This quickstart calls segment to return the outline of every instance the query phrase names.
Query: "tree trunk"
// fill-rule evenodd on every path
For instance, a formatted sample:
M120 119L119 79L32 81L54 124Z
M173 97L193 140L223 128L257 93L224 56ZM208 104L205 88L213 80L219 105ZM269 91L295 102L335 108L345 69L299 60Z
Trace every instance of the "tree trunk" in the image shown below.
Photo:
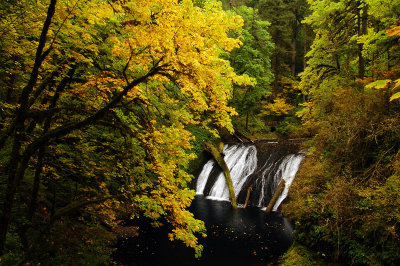
M80 208L84 207L88 205L100 203L105 201L109 199L115 198L118 196L104 196L104 197L92 199L87 199L80 201L76 201L72 202L66 206L59 209L53 213L50 219L49 223L53 223L54 222L56 218L64 216L76 211Z
M29 82L23 89L19 100L20 106L16 113L14 128L12 151L10 155L10 160L7 168L8 178L6 193L3 204L3 212L0 221L0 256L3 253L6 236L11 219L11 211L13 206L15 194L23 177L31 157L38 149L49 142L62 137L73 131L87 127L105 115L111 108L115 107L130 90L140 83L145 82L148 78L157 74L163 68L159 65L163 58L154 64L153 68L149 70L147 74L140 77L134 80L124 87L123 91L112 98L107 104L92 115L78 122L62 125L50 131L28 144L23 152L21 151L24 131L24 125L29 107L28 103L29 97L36 83L41 63L50 50L43 52L47 32L49 28L55 10L56 0L52 0L49 7L47 17L45 22L43 28L37 51L35 62Z
M303 57L303 72L307 66L306 53L307 55L307 26L305 24L301 24L303 25L303 42L304 40L303 47L304 54Z
M280 64L278 50L276 47L279 45L276 41L275 43L275 50L273 54L273 56L274 60L271 60L271 68L274 75L274 79L272 84L273 86L274 97L276 94L279 88L280 75L279 70L279 62Z
M253 183L247 190L246 200L245 201L244 208L247 208L249 201L250 194L252 190L253 186Z
M235 209L237 208L236 199L234 188L229 169L226 164L226 163L217 148L211 144L206 142L204 145L205 149L212 154L217 163L223 171L228 187L230 200L233 207Z
M247 110L246 119L246 130L248 130L248 126L249 116L249 110Z
M349 78L350 74L350 51L348 51L346 55L345 63L345 67L346 77Z
M271 211L277 200L281 194L285 187L285 181L286 180L282 179L274 194L267 207L265 212L267 213L271 212Z
M11 153L10 161L7 168L8 176L6 195L4 201L3 212L0 221L0 255L3 254L6 237L11 218L11 213L14 201L14 196L21 180L18 176L17 169L21 160L20 151L22 143L22 137L24 129L24 123L26 118L26 114L28 110L28 103L29 97L37 81L39 73L39 69L48 51L43 52L45 46L47 35L51 22L53 16L55 12L55 8L57 0L52 0L48 8L46 19L44 23L35 57L35 61L32 70L28 84L23 89L19 101L19 107L16 113L15 122L15 129L12 152ZM20 168L25 170L27 166L21 165ZM29 162L25 158L26 163Z
M41 147L39 150L34 179L31 196L31 200L29 208L28 219L31 222L36 209L37 198L39 193L40 183L40 178L42 173L43 165L43 160L45 152L45 147Z
M297 76L296 75L296 65L297 47L298 28L298 19L299 21L298 14L298 9L294 10L294 21L292 31L293 31L292 46L291 68L291 72L293 77Z
M43 161L45 154L46 149L46 145L44 145L39 148L38 157L35 173L34 181L32 190L30 207L29 211L28 220L31 221L33 216L36 209L36 203L39 191L40 185L41 174L42 174ZM68 72L66 77L64 77L57 87L54 95L48 108L48 110L53 110L56 106L61 92L63 92L67 86L71 81L76 69L74 64ZM46 134L50 128L51 123L52 119L52 114L46 118L44 125L43 132L42 136Z
M254 143L254 141L250 138L245 135L237 129L235 127L234 131L235 129L235 133L240 137L243 138L252 143ZM241 142L243 142L242 140Z
M305 24L301 24L303 25L303 58L303 70L304 72L307 66L306 53L307 55L307 26ZM306 102L306 93L304 90L302 93L302 98L303 102Z
M291 73L294 78L296 75L296 66L297 44L297 25L294 30L296 30L296 32L294 34L292 42L292 49L291 66Z
M358 36L366 35L367 31L367 20L368 16L367 11L368 13L368 8L366 4L364 4L364 6L362 10L362 16L360 10L358 10ZM363 44L359 42L358 47L359 66L359 70L358 77L362 80L365 76L365 59L362 54L363 48Z

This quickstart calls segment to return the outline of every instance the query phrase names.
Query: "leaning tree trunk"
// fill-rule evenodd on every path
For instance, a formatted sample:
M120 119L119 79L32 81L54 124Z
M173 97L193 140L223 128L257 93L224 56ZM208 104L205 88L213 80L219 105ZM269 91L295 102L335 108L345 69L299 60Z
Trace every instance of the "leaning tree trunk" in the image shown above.
M206 142L205 144L204 142L205 149L212 154L217 163L223 171L228 187L229 191L229 197L232 205L235 210L237 208L236 199L234 188L229 169L226 163L221 154L215 146L211 144Z
M244 208L247 208L249 202L250 194L252 190L253 186L253 183L247 190L246 198L245 201Z
M271 211L277 200L281 194L285 187L285 181L286 180L282 179L274 194L267 207L265 212L267 213L271 212Z

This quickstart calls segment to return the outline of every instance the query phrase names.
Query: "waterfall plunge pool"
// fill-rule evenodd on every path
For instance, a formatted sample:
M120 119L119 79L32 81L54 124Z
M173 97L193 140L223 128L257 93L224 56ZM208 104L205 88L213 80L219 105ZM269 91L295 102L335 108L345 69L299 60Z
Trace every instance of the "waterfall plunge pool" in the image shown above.
M290 246L293 240L293 228L286 218L275 212L267 214L259 208L255 207L240 208L233 210L229 202L206 199L204 196L198 195L192 203L190 209L197 219L205 221L207 232L207 237L198 239L204 248L201 258L195 259L194 251L178 241L170 242L167 236L170 229L165 226L158 228L152 228L149 222L144 220L136 221L133 225L139 225L140 229L138 237L127 239L120 239L117 245L117 249L114 255L114 259L118 264L127 265L205 265L209 266L216 265L265 265L275 262Z
M212 159L205 164L196 181L196 188L197 195L191 205L190 210L196 218L204 221L207 229L207 237L198 239L204 247L202 258L194 258L194 251L178 241L170 242L167 236L171 229L166 226L159 228L152 228L149 221L143 219L135 221L132 225L138 225L140 229L139 236L135 238L119 240L114 258L117 263L124 265L229 265L262 265L275 264L276 260L289 248L293 240L293 228L286 218L280 215L276 210L287 195L288 190L304 157L304 153L298 152L296 147L292 145L276 145L268 143L260 146L249 144L225 145L223 152L224 158L230 170L238 203L243 205L247 189L252 185L252 191L249 198L249 205L246 209L240 208L233 210L229 201L229 194L224 176L219 168ZM273 208L274 212L267 214L263 211L283 178L286 182L285 189Z

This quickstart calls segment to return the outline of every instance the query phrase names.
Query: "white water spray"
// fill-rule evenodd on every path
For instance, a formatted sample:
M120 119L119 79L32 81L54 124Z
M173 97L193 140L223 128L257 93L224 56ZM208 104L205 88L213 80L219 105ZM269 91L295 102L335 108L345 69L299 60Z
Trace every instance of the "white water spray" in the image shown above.
M281 175L280 181L281 179L285 180L285 187L281 194L277 200L273 208L273 211L277 211L278 208L282 202L287 196L289 189L292 183L299 168L301 162L304 158L303 154L293 154L286 156L283 160L280 166L277 174Z
M230 171L232 181L236 197L237 197L242 187L249 175L253 173L257 166L257 151L255 147L256 146L235 145L228 147L228 145L224 145L223 154L225 155L224 159ZM224 174L220 173L217 178L207 198L219 200L229 201L229 191Z
M263 163L262 161L263 166L256 172L257 164L257 151L255 145L247 145L239 144L230 146L225 145L223 151L225 161L230 171L236 197L237 198L248 178L253 174L258 176L254 181L255 187L259 189L259 193L253 204L260 207L265 207L265 203L268 199L266 193L273 194L278 186L281 180L285 179L285 187L282 193L277 200L272 211L276 211L282 202L287 196L291 184L305 155L301 153L287 155L282 159L271 153ZM208 199L229 201L229 191L224 174L220 172L207 196ZM218 167L212 158L204 166L198 178L196 188L196 194L203 194L209 177L214 167Z
M198 178L196 186L196 194L198 195L202 195L207 182L209 176L215 164L214 160L209 160L204 166Z

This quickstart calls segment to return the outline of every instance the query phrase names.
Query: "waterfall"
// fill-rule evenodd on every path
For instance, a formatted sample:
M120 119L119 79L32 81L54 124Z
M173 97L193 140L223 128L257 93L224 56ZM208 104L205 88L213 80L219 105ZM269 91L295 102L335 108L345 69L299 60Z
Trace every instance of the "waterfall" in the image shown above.
M302 154L295 155L293 154L289 155L284 158L280 168L281 172L281 176L285 181L285 187L279 198L277 200L273 208L273 212L277 210L281 203L286 197L288 193L290 185L291 185L298 170L301 162L305 156Z
M203 194L204 189L206 185L208 177L210 174L210 173L214 167L215 163L214 160L209 160L204 166L197 180L196 190L196 194L199 195Z
M223 151L225 161L230 171L232 181L234 189L236 196L238 191L240 191L244 183L250 174L253 173L256 168L257 164L257 151L254 146L234 145L229 147L225 144ZM221 172L218 176L216 181L213 186L208 196L208 198L212 199L229 201L229 191L224 174Z
M300 164L305 154L294 151L293 148L283 147L270 143L261 150L257 150L256 145L252 144L245 144L225 145L223 151L224 159L230 171L235 193L238 203L243 203L247 189L251 186L253 187L250 197L250 203L252 206L263 207L267 206L271 198L283 178L285 181L285 187L282 193L274 205L273 210L276 211L282 202L287 196L291 184L299 168ZM197 179L196 190L196 194L200 195L204 194L208 199L229 201L229 192L224 175L215 162L214 159L210 159L204 166Z

